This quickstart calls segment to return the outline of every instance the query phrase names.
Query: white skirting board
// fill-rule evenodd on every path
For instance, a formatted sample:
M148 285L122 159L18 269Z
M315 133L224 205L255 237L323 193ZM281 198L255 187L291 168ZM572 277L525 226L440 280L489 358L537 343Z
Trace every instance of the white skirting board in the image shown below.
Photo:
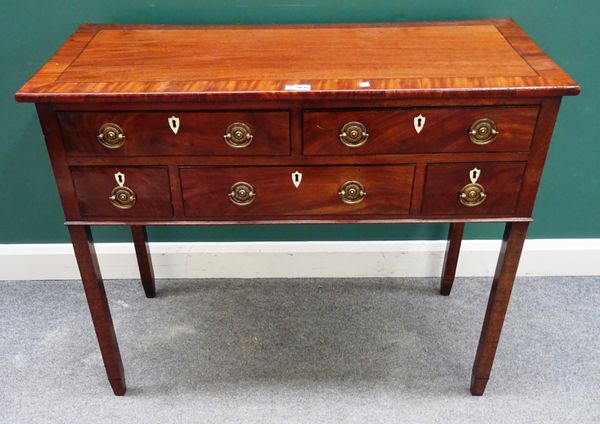
M150 243L150 247L156 278L227 278L378 277L438 277L441 273L446 241L361 241L339 242L232 242ZM533 239L526 241L518 274L523 276L600 275L600 239ZM80 279L71 244L2 244L0 248L0 280L47 280ZM457 276L493 276L501 241L487 240L465 240L462 245L457 272ZM133 245L129 243L96 243L103 278L108 279L139 278Z

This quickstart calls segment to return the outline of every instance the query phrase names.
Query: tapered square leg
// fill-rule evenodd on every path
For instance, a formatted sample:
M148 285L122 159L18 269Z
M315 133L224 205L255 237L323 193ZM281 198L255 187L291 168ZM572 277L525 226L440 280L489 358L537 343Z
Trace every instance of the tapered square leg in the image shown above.
M115 395L125 395L126 386L123 367L119 349L101 275L99 269L91 232L89 226L68 226L75 254L97 338L108 379Z
M147 234L145 226L131 226L131 231L141 278L141 282L146 296L148 298L154 298L156 293L155 288L155 281L153 271L151 258L148 247L147 238Z
M444 260L443 271L440 288L440 294L447 296L450 294L455 277L455 276L464 229L465 224L461 222L459 223L450 223L447 246Z
M479 396L484 393L491 371L502 328L520 258L529 222L514 222L506 224L502 245L490 294L477 351L473 367L471 385L471 395Z

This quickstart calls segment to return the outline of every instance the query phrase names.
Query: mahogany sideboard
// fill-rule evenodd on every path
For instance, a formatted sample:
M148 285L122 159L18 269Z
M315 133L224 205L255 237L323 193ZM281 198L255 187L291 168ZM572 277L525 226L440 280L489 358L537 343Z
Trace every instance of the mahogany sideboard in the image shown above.
M472 372L471 394L483 395L492 366L561 98L579 93L579 87L510 19L452 22L320 25L224 26L82 25L44 66L16 93L16 100L36 104L107 375L115 395L123 395L126 389L123 366L90 231L92 225L130 225L145 295L155 297L153 270L147 246L146 225L199 225L253 223L451 223L440 292L447 296L452 288L465 222L505 222L506 227Z

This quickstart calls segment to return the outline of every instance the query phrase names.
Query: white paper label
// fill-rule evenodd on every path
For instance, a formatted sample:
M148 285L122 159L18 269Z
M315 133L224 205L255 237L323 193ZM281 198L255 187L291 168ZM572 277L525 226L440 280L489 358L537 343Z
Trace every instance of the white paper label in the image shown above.
M363 88L367 88L370 87L370 82L368 81L360 81L359 83L359 87Z
M311 89L311 85L309 84L288 84L290 85L285 85L285 90L288 91L310 91Z

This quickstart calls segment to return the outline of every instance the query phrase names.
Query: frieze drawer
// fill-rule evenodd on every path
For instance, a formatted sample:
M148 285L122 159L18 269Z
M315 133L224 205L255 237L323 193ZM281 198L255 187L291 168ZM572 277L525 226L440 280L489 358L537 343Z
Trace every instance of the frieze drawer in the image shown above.
M269 112L265 111L245 112L188 112L167 111L163 112L59 112L58 117L63 135L63 141L67 154L72 155L153 156L176 155L247 156L282 156L290 154L289 119L288 112Z
M189 217L209 217L216 220L234 217L244 219L290 216L353 216L376 215L399 216L409 214L414 170L414 165L393 166L332 166L210 167L181 167L180 171L185 213Z
M359 155L382 154L420 153L529 151L538 114L538 107L484 107L466 108L406 108L371 110L315 111L305 112L303 116L303 154L308 155Z
M422 207L422 215L450 214L470 216L472 215L499 214L507 215L513 213L517 204L526 164L522 162L497 163L428 164L427 168Z
M85 217L168 217L173 215L168 172L167 168L158 166L132 167L82 167L71 167L71 174L81 215Z

